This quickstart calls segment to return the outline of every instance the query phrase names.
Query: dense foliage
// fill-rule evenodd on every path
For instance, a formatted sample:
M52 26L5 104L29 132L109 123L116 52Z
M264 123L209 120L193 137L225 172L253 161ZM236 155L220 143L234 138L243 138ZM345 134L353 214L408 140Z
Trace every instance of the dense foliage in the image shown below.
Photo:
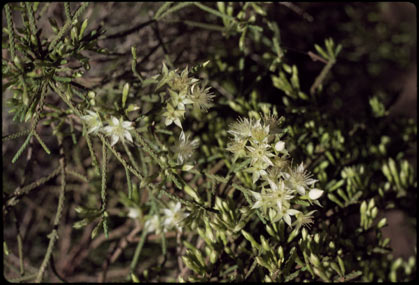
M416 171L409 160L416 149L417 123L412 117L391 116L389 109L397 100L399 92L385 82L389 73L407 69L417 42L406 23L392 27L382 19L383 4L255 3L251 2L71 3L7 3L3 9L2 59L3 121L3 170L4 276L10 281L86 282L103 281L275 281L408 281L416 278L416 246L408 259L393 257L389 238L383 237L382 229L387 226L386 210L396 209L405 212L412 228L416 228Z

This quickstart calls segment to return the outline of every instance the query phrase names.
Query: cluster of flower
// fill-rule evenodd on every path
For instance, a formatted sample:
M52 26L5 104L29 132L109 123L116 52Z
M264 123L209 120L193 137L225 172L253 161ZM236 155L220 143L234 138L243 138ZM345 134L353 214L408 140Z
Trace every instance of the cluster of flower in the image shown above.
M98 113L90 110L86 110L88 114L81 117L87 125L88 133L98 134L96 133L103 133L108 136L111 136L111 145L114 145L120 140L124 142L125 139L132 143L133 141L130 131L134 130L134 127L132 126L132 122L128 121L123 121L122 117L118 120L116 117L112 116L105 127Z
M207 111L212 106L211 102L214 96L209 90L210 88L205 88L205 86L200 86L198 79L189 76L188 66L179 74L178 69L169 71L166 65L163 62L162 77L159 84L157 85L156 90L157 90L164 85L167 85L167 89L170 96L169 100L167 102L163 116L165 119L165 125L168 126L174 123L182 129L181 119L183 119L184 115L187 110L185 105L192 104L193 108L203 111Z
M261 179L261 192L257 192L251 191L256 203L251 208L261 208L264 214L269 216L273 223L282 219L290 226L300 227L312 223L312 215L314 211L305 214L300 211L293 208L293 203L296 199L307 200L309 203L314 202L323 194L323 190L317 189L313 187L317 180L310 178L311 176L304 168L303 163L296 167L291 166L288 159L289 155L285 148L285 143L278 138L280 137L279 120L273 115L265 115L262 119L242 118L232 124L228 132L234 136L229 143L227 149L234 153L234 160L241 158L250 159L250 167L245 170L253 174L253 184ZM291 216L295 216L296 220L292 224Z
M155 232L160 235L161 231L166 232L169 230L175 229L182 232L182 223L185 218L189 216L189 213L185 212L181 207L181 203L179 202L175 203L173 200L168 203L168 208L162 209L161 212L162 215L154 215L144 223L146 224L144 226L148 233Z

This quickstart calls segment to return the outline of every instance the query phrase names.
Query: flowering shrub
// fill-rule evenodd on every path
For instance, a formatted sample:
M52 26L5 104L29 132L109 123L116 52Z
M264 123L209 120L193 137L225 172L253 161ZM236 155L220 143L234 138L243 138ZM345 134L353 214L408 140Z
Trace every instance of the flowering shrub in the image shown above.
M320 20L330 13L352 21L336 24L344 33L314 35L313 17L296 3L223 2L211 3L188 2L140 3L21 3L4 4L2 80L3 94L3 166L4 276L8 281L63 282L210 282L247 281L286 282L407 281L416 278L416 258L414 252L405 258L397 258L382 230L388 225L385 211L397 209L411 215L416 203L416 173L408 160L411 147L416 141L417 127L414 119L388 116L395 97L376 81L367 83L376 89L361 102L349 101L364 92L361 73L386 67L373 58L364 67L358 56L364 52L362 48L351 44L369 40L354 16L373 19L378 6L361 9L360 4L345 4L345 9L332 12L326 8L317 14ZM393 38L381 31L373 34L391 50L411 31L396 30ZM377 57L401 64L408 61L408 54L373 51ZM296 15L301 31L294 26ZM300 3L309 10L316 7ZM415 217L408 222L416 226ZM318 19L315 26L325 25ZM348 30L358 31L354 36ZM349 67L355 61L357 68Z

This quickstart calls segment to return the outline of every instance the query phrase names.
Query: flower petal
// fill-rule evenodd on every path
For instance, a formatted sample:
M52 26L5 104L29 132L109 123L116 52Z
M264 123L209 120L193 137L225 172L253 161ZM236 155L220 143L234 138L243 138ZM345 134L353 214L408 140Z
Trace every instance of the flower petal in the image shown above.
M285 146L285 142L281 141L278 141L275 145L275 150L279 151L279 152L283 150L284 150Z
M315 189L310 190L309 194L309 198L313 200L316 200L321 197L324 191L319 189L313 188Z
M131 135L129 131L125 131L124 134L125 138L132 143L133 143L133 140Z
M113 146L119 141L119 137L116 135L112 135L111 140L111 146Z
M296 187L297 192L301 195L305 195L305 188L302 186L300 185Z

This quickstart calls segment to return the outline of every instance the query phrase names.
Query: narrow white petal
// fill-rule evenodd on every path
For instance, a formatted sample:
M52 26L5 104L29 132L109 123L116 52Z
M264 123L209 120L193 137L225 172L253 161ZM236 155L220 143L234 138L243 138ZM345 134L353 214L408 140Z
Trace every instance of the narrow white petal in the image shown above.
M182 130L180 134L179 139L180 141L185 142L186 139L184 131Z
M253 182L254 183L258 182L256 181L259 180L260 176L260 173L258 171L256 171L254 172L253 173L252 177L253 179L252 178Z
M304 166L302 162L298 167L297 170L299 172L304 172Z
M165 125L168 126L172 124L173 120L173 118L167 117L165 121Z
M174 121L176 125L180 127L182 129L183 129L181 123L180 119L178 118L177 117Z
M122 127L126 129L129 129L132 125L132 123L128 121L123 121L122 123Z
M283 218L286 223L290 226L291 226L291 220L290 216L286 214Z
M131 135L129 131L125 131L127 132L124 132L124 135L126 139L132 143L133 143L133 140Z
M114 135L112 135L111 140L112 138L111 145L112 146L113 146L118 142L119 138L118 136Z
M107 126L103 128L103 131L108 134L111 134L113 131L113 127L109 126Z
M311 185L316 183L318 180L314 179L310 179L312 178L308 179L306 183L308 184L306 185Z
M270 179L269 178L267 179L270 186L273 191L277 191L278 190L278 186Z
M305 195L305 190L303 186L297 186L296 188L298 193L301 195Z
M112 116L111 118L112 124L116 126L117 125L119 124L119 120L115 117Z
M294 209L290 209L286 212L290 215L295 215L301 212L299 211Z

